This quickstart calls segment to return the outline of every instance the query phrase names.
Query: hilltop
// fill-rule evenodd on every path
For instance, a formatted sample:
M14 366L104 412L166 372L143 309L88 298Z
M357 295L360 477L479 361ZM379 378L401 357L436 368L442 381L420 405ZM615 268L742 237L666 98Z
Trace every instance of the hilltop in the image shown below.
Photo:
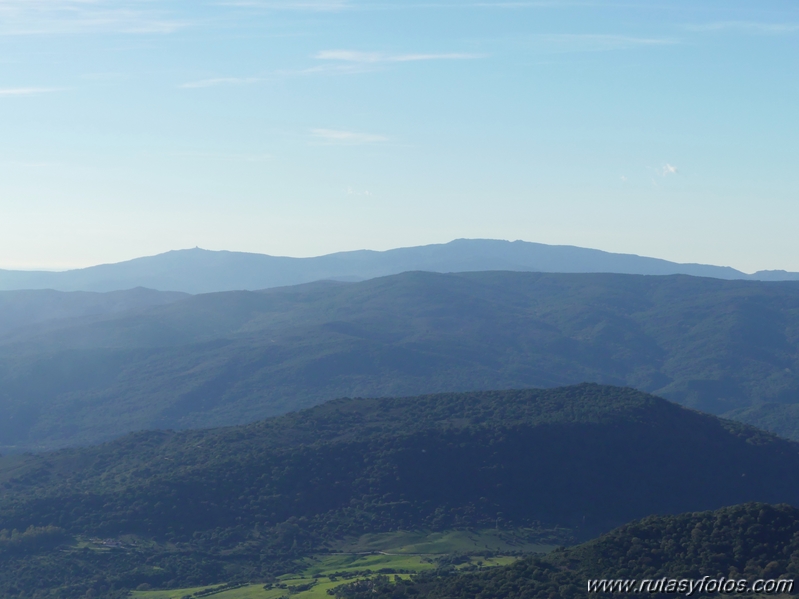
M143 583L167 588L263 579L291 568L291 561L336 547L341 540L368 533L496 529L538 534L543 538L587 538L644 515L711 509L747 501L799 503L799 445L743 425L718 419L630 389L581 384L560 389L448 394L403 398L341 399L304 411L245 426L203 431L136 433L103 446L0 459L0 529L29 531L29 539L4 555L0 592L5 598L11 585L63 585L61 597L83 596L87 587L134 588ZM117 551L84 551L86 538L114 539Z

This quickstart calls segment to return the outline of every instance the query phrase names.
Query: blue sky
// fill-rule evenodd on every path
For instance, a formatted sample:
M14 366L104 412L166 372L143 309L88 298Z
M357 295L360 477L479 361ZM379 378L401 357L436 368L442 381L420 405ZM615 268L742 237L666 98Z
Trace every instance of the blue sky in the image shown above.
M300 256L363 248L384 249L471 237L514 239L591 247L682 261L730 265L748 271L780 268L799 271L799 5L794 1L682 1L658 2L263 0L0 0L0 268L65 268L115 261L193 246Z

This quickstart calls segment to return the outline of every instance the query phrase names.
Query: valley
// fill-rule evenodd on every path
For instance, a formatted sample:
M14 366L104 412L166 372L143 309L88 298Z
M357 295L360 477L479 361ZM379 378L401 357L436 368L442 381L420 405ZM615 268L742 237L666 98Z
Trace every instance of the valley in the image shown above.
M799 599L799 178L797 174L799 1L670 0L666 2L569 0L0 0L0 599Z
M265 584L247 584L227 590L227 585L180 589L169 591L135 591L131 593L131 599L182 599L187 595L194 597L212 596L216 599L280 599L288 595L301 599L326 599L335 594L335 590L344 584L373 581L377 576L389 576L394 580L410 580L411 576L425 572L432 572L438 569L447 554L429 553L423 555L341 554L308 558L303 565L308 567L300 574L288 574L278 577L274 582ZM515 556L490 557L480 556L466 557L462 555L453 569L458 572L468 572L509 565L519 558Z

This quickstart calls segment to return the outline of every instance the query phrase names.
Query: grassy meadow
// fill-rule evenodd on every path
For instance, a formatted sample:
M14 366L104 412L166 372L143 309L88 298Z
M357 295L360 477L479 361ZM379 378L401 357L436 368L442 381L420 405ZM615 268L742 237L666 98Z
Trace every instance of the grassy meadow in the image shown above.
M290 596L297 599L330 599L327 591L343 584L387 573L406 579L415 573L433 570L440 565L438 561L444 555L476 547L481 539L499 545L501 540L498 531L450 531L441 533L404 532L381 535L366 535L355 541L355 545L361 547L369 546L394 547L392 552L372 549L369 553L360 552L327 554L305 559L300 573L281 576L276 582L265 585L261 583L226 589L224 585L166 590L133 591L131 595L132 599L178 599L204 597L212 597L216 599L279 599ZM455 567L461 569L469 567L486 568L507 565L517 560L516 556L504 555L489 557L471 555L462 557ZM431 550L423 553L419 549Z

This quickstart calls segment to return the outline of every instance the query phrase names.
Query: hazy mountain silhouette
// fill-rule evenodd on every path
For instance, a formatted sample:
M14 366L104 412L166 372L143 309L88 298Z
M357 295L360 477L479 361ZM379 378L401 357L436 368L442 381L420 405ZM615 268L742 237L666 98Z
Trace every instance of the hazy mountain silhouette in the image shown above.
M750 276L732 268L697 264L680 264L658 259L569 246L557 246L519 241L460 239L449 243L396 249L382 252L363 250L337 253L311 258L276 257L261 254L195 249L174 251L124 262L62 272L0 271L0 289L53 289L65 291L112 291L138 287L192 293L239 290L253 290L292 285L327 279L354 281L418 270L435 272L508 271L583 273L603 272L610 273L657 275L684 274L724 279L799 280L799 274L782 271L763 271Z

